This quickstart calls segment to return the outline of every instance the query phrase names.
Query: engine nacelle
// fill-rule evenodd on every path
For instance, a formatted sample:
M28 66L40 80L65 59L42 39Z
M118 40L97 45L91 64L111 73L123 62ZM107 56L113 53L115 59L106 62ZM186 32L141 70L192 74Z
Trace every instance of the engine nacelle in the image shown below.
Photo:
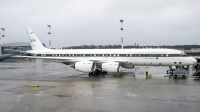
M115 62L110 62L106 63L103 63L102 66L102 70L108 72L119 72L120 71L120 67L119 63Z
M74 66L75 69L82 72L86 72L89 73L94 71L96 67L94 62L90 61L82 61L80 62L76 62Z

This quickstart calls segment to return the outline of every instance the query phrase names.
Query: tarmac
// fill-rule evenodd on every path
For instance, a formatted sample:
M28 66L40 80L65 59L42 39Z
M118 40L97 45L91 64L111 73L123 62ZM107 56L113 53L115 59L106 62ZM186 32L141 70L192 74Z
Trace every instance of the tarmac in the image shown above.
M27 61L20 59L8 59L0 62L0 112L171 112L200 112L200 78L192 76L193 72L191 68L187 79L175 79L168 77L164 77L169 67L137 67L133 69L122 69L122 73L113 73L96 75L90 76L85 73L79 72L70 67L60 63L51 62L38 59L38 60ZM146 78L145 73L147 70L151 70L152 78ZM39 84L39 87L29 87L30 84Z

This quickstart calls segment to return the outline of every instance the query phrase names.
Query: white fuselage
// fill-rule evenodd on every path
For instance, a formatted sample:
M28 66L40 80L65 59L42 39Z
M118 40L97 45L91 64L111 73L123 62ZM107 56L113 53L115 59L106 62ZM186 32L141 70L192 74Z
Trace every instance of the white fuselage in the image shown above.
M75 50L77 49L69 50L54 50L48 49L46 50L41 50L31 51L28 53L36 54L37 58L38 57L49 59L53 58L59 60L59 59L66 60L66 62L73 59L76 60L95 60L93 61L98 60L98 62L111 62L113 61L122 63L122 66L142 66L177 66L190 65L195 64L196 60L195 59L191 57L183 56L181 51L177 50L167 49L85 49L81 49Z

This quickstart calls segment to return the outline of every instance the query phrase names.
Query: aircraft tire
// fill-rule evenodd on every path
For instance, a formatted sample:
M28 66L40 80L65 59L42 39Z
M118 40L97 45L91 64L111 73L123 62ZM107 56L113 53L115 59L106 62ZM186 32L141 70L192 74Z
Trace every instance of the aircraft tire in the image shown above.
M173 78L176 79L179 77L176 75L175 74Z
M99 69L95 69L94 73L97 74L99 74L100 70L99 72Z
M182 78L185 79L187 77L184 75L182 75Z

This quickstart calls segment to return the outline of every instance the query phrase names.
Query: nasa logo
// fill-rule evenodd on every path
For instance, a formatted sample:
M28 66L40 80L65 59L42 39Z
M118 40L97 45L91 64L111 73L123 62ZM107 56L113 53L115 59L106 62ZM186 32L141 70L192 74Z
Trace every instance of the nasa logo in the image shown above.
M34 39L30 39L31 42L37 41Z

